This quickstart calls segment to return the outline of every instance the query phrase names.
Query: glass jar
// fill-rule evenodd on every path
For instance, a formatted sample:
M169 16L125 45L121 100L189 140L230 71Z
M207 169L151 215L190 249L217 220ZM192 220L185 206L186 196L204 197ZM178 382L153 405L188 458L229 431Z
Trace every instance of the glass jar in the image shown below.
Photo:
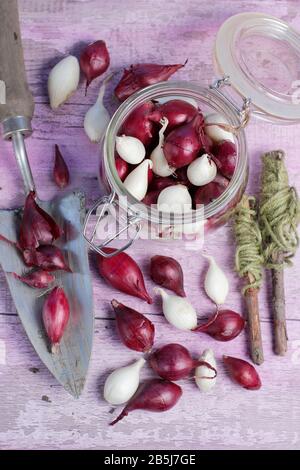
M109 194L100 201L100 214L98 208L98 226L94 231L93 244L104 216L109 212L114 215L111 219L118 219L115 236L111 235L97 247L99 252L115 238L126 234L126 244L120 249L126 249L138 235L143 238L167 241L182 239L188 242L195 240L203 241L203 234L223 224L227 221L231 211L239 201L246 186L248 175L248 164L246 140L244 129L240 129L236 136L237 156L237 165L233 176L228 186L220 197L209 204L184 214L170 214L161 212L138 201L127 191L119 177L115 165L115 139L125 120L132 111L146 101L177 98L192 100L206 113L210 111L222 114L231 126L239 127L244 116L246 104L241 110L230 100L221 93L220 87L224 82L219 80L214 87L208 88L202 87L192 82L166 82L153 85L142 90L128 98L117 110L110 121L102 148L100 160L100 172L101 186L106 188ZM90 212L91 215L96 208L93 207ZM91 237L87 239L91 243Z
M203 234L225 223L244 192L248 176L248 164L246 140L243 125L249 112L249 102L252 101L252 114L258 118L282 124L291 124L300 121L300 100L299 63L300 35L282 20L265 14L251 12L235 15L225 21L217 33L214 52L214 61L219 74L225 76L209 89L192 82L170 82L153 85L138 92L122 103L113 116L108 127L101 153L100 170L101 186L105 185L109 195L105 196L92 207L87 216L83 234L92 248L104 256L110 256L102 249L117 238L125 239L117 253L127 248L137 236L160 240L203 240ZM125 119L136 107L149 100L174 99L172 98L193 99L204 113L213 112L221 114L232 127L241 128L234 138L237 149L237 165L233 176L228 186L221 196L209 204L201 208L184 214L170 214L161 212L137 201L125 188L118 176L115 166L115 139ZM244 104L240 109L228 94L223 94L220 86L228 84L229 76L232 90L244 98ZM116 221L115 226L107 236L99 236L100 242L96 242L99 226L108 219L108 212L111 216L111 220ZM90 218L97 208L98 217L90 236L88 229Z

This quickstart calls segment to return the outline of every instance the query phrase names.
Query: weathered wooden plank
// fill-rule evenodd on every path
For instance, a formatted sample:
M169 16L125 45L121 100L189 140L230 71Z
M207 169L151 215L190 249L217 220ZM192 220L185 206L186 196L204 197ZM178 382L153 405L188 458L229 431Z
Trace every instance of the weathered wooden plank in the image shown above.
M112 429L107 425L118 410L110 415L111 407L104 402L101 396L105 378L111 369L123 365L140 356L121 345L116 335L114 321L98 320L96 324L94 349L87 386L81 398L77 401L69 397L56 383L32 353L30 344L24 338L21 326L17 318L0 319L0 337L5 337L6 351L6 364L0 363L0 411L1 415L0 448L7 448L117 448L121 449L136 448L152 449L201 448L279 448L283 446L299 449L299 420L300 416L298 375L300 358L300 322L289 322L291 346L288 356L280 359L272 354L270 347L266 345L265 351L266 361L259 369L264 387L258 392L245 391L231 382L224 370L221 360L222 353L245 357L245 338L244 334L232 342L225 344L219 343L204 335L183 332L170 328L160 316L155 322L157 346L174 340L186 345L196 358L205 347L214 347L218 361L219 375L215 390L207 395L199 392L192 380L180 382L185 392L177 407L164 415L136 412ZM151 372L146 366L142 372L143 380L151 376ZM263 337L269 337L269 325L263 323Z
M260 368L264 388L258 392L247 392L230 383L221 366L217 388L211 395L201 395L192 382L184 383L184 397L175 409L163 415L136 413L113 429L106 426L112 415L101 397L103 382L108 371L135 358L136 354L120 345L114 331L114 323L109 303L113 296L137 309L149 313L157 328L157 345L170 340L181 342L198 354L204 347L213 346L219 358L223 352L247 357L246 334L228 344L217 343L203 335L185 334L169 327L160 315L160 308L157 301L151 306L122 294L118 294L99 279L92 264L96 322L95 343L87 387L80 401L74 401L66 395L40 363L25 336L14 309L3 275L0 281L0 448L148 448L288 448L299 449L299 397L300 327L298 306L300 266L298 253L293 268L286 270L286 290L288 326L290 339L288 355L283 359L272 355L268 279L260 294L266 362ZM96 177L98 168L99 150L97 145L90 144L82 129L83 116L96 97L100 80L93 82L85 98L83 83L67 104L54 113L49 109L46 88L47 77L51 66L66 53L78 53L82 43L101 38L106 39L111 55L111 66L114 70L138 61L180 62L189 57L188 65L176 75L178 79L188 79L209 84L215 74L212 59L213 42L217 29L226 18L238 12L262 10L274 15L274 0L229 0L219 8L217 2L168 0L139 1L59 0L20 0L26 68L36 104L33 136L26 141L40 197L46 201L58 193L52 181L53 147L58 142L71 169L71 188L81 187L87 194L88 204L101 194ZM247 130L250 165L249 191L255 193L259 190L260 155L269 149L284 148L288 156L287 161L292 183L299 187L300 164L297 152L300 126L281 127L253 120ZM149 256L160 252L175 256L182 264L188 280L186 292L202 317L213 310L202 289L203 274L206 264L199 253L187 251L180 245L147 244L147 254L144 242L139 242L129 251L142 266L150 292L154 288L146 272ZM226 305L239 311L244 311L239 291L240 283L233 273L233 252L231 228L224 227L206 240L205 251L217 254L218 261L229 275L231 290ZM23 203L22 186L10 144L0 141L0 208L15 207ZM276 0L276 14L300 30L300 16L297 2L290 0ZM111 98L112 88L118 79L118 74L110 85L105 98L106 105L112 113L117 103ZM39 368L35 374L29 368ZM150 373L145 368L143 378Z
M142 267L150 294L153 295L153 289L155 285L151 280L149 274L149 263L151 257L162 252L168 256L175 256L182 265L185 275L185 282L187 295L196 308L200 317L208 314L214 310L212 303L207 297L203 288L203 279L208 265L207 261L200 253L181 248L181 244L174 241L175 247L154 241L147 243L147 253L145 253L145 242L139 240L127 251ZM238 311L245 312L245 307L243 299L240 293L243 284L234 272L234 250L232 230L230 226L226 226L209 236L204 247L204 252L210 254L216 254L216 258L230 279L230 291L226 305ZM150 313L156 313L159 309L159 301L155 301L153 305L148 305L125 294L120 293L106 284L97 273L95 254L90 254L90 264L93 275L93 283L95 308L96 316L100 318L106 318L107 304L115 297L137 308ZM298 261L300 257L300 252L295 257L294 266L285 270L286 282L287 318L292 319L300 319L296 306L298 299L298 284L292 281L300 276L300 265ZM270 319L270 312L268 308L271 303L271 281L269 273L266 273L264 284L259 295L262 319ZM0 280L0 311L7 313L14 313L15 309L8 292L6 283L1 273ZM221 254L220 246L226 247ZM222 245L219 244L222 239Z

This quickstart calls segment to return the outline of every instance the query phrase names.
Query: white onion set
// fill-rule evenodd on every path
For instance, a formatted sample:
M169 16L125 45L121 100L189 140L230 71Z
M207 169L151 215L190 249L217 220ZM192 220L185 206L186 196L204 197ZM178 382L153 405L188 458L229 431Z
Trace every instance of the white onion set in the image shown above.
M126 402L134 395L138 388L140 380L140 371L143 366L146 362L144 358L141 358L134 363L127 366L116 369L107 377L104 387L104 399L109 403L113 405L118 405L122 404Z
M145 157L146 151L144 145L137 137L127 136L123 134L123 135L116 137L116 149L119 156L129 164L140 164Z
M171 175L176 169L170 167L164 155L163 149L164 139L164 133L169 123L168 119L165 117L161 119L160 123L162 126L159 132L159 142L156 148L152 152L150 157L153 164L153 172L157 175L162 177L166 177Z
M205 279L204 287L207 294L216 305L220 305L224 303L227 297L229 289L229 285L228 280L225 274L218 265L213 257L205 255L203 256L209 260L209 267L206 274Z
M195 370L195 381L199 389L204 392L208 392L215 386L217 378L215 377L216 372L203 364L198 366ZM198 360L205 362L211 366L212 368L216 370L216 363L214 355L212 349L206 349L202 354Z
M103 81L103 82L100 88L98 96L96 102L90 107L85 116L84 121L84 129L91 142L95 143L100 142L103 138L110 120L110 116L108 112L103 103L104 94L107 82L111 79L112 74Z
M161 296L162 300L162 309L165 317L168 322L177 328L183 330L191 330L197 327L197 315L195 310L188 300L184 297L172 294L168 294L164 289L160 288L155 288L155 292Z
M204 154L193 161L188 167L187 172L187 176L189 180L193 185L198 186L203 186L209 183L214 180L217 174L217 169L216 165L212 159L210 158L208 154Z
M181 184L175 184L177 185L167 187L161 191L158 197L157 204L159 210L163 212L169 212L180 213L185 212L191 210L192 206L192 199L187 187Z
M148 186L148 174L149 168L152 169L152 160L146 159L141 163L128 175L124 181L124 185L128 192L130 192L137 200L141 201L145 196L147 192Z
M48 81L48 92L50 103L51 109L56 109L67 100L78 87L80 76L80 68L78 60L75 56L69 55L57 63L51 70L49 74Z
M228 140L234 143L234 137L232 133L227 131L219 126L215 125L205 126L205 131L208 137L209 137L215 142L220 142L224 140ZM205 118L205 124L214 124L212 123L221 124L229 124L227 120L221 114L215 113L214 113L207 115Z

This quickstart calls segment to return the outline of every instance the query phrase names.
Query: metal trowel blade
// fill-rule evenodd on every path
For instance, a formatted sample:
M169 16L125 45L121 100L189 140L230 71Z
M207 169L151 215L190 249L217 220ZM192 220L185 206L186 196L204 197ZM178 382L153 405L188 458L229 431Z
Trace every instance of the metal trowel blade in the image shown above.
M42 208L54 217L65 233L59 241L58 245L64 252L72 273L56 271L57 282L62 285L67 295L70 305L70 318L58 351L54 354L50 353L48 340L45 334L42 322L42 308L45 297L41 295L41 290L31 288L13 277L10 273L14 272L21 274L28 270L16 248L0 240L0 263L5 273L7 280L16 309L30 341L40 358L55 377L69 393L78 399L83 389L87 373L91 353L94 327L94 320L92 300L92 287L88 260L87 247L82 234L82 226L85 214L85 204L84 195L79 192L73 192L63 197L57 198L50 202L39 202ZM15 241L19 222L21 209L15 210L0 210L0 233L9 239Z

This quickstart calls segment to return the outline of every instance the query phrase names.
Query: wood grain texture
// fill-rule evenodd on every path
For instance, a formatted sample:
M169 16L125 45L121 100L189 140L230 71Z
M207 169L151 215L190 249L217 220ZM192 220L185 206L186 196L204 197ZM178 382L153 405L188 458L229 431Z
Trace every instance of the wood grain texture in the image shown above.
M1 122L8 118L18 116L25 116L31 118L34 110L34 105L32 95L28 87L24 65L23 53L20 29L19 23L18 6L17 0L3 0L0 5L0 16L1 20L0 39L0 79L5 83L6 89L6 103L0 105L0 120Z
M264 284L259 294L265 361L259 368L264 388L257 392L245 391L230 381L222 365L221 357L223 353L244 358L249 357L246 332L229 344L218 343L203 334L183 333L168 326L162 317L158 300L151 306L110 289L97 275L91 255L96 323L94 347L86 389L78 402L68 396L41 364L24 334L2 274L0 282L0 448L111 449L206 449L277 448L300 449L300 331L299 302L300 254L297 254L293 268L285 271L286 309L289 344L288 354L283 358L274 355L272 348L271 323L271 276L266 272ZM214 75L212 53L214 38L219 26L230 15L245 11L262 11L279 16L300 30L300 15L297 2L293 0L277 0L275 13L273 0L228 0L217 6L218 2L168 0L164 1L128 0L123 2L98 0L20 0L21 20L26 67L30 86L35 98L34 134L27 142L30 159L41 199L49 199L58 193L51 177L54 154L54 143L58 143L71 170L72 188L80 187L86 192L89 203L101 194L96 178L99 153L97 146L90 144L82 129L83 115L97 96L98 82L92 84L85 99L83 82L68 103L55 112L50 111L46 90L46 79L51 66L66 53L77 53L83 43L101 38L107 41L112 59L112 70L140 61L179 62L189 57L188 66L177 74L177 78L198 80L208 85ZM176 408L162 415L136 412L112 429L107 424L112 419L110 408L102 399L103 382L110 370L134 360L138 355L122 346L115 333L115 324L109 304L113 296L148 315L155 323L157 345L172 341L182 342L197 357L206 346L215 349L220 373L215 391L207 395L201 394L192 381L183 382L184 394ZM299 187L300 167L298 153L299 126L282 127L253 120L247 129L250 164L249 192L258 193L261 153L280 147L286 151L291 183ZM207 263L200 252L190 251L176 242L174 246L147 242L139 241L129 251L143 268L150 293L154 287L149 278L149 256L160 253L175 257L181 262L186 276L186 292L202 318L214 310L203 291L203 279ZM233 273L233 236L231 226L225 226L209 237L204 248L207 253L214 254L230 278L230 292L226 306L242 312L245 306L240 291L242 282ZM0 142L0 207L15 207L23 203L22 185L9 143ZM110 94L118 75L106 93L106 105L112 111L116 105ZM152 374L146 366L142 377Z

